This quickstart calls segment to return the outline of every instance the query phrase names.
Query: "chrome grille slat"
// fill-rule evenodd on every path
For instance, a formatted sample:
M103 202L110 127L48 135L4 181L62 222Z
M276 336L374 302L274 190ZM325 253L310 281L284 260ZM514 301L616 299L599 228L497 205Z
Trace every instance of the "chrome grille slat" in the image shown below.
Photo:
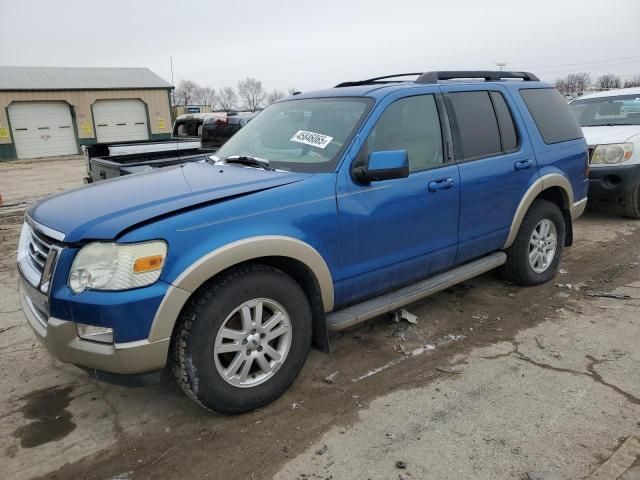
M30 242L29 245L30 250L34 255L38 255L44 257L46 260L47 254L48 256L48 251L45 251L42 249L40 247L37 243Z
M29 257L32 262L33 262L34 266L35 267L39 270L43 269L45 264L45 260L42 260L38 259L37 255L34 255L30 253Z
M45 261L38 259L38 253L34 252L33 248L31 244L30 245L29 243L28 248L29 257L32 262L41 275L43 270Z
M51 246L51 245L39 237L37 233L34 231L32 238L42 249L46 250L47 255L50 250Z
M47 238L34 229L31 229L28 241L28 255L32 265L38 272L42 276L52 245L50 241L46 239Z

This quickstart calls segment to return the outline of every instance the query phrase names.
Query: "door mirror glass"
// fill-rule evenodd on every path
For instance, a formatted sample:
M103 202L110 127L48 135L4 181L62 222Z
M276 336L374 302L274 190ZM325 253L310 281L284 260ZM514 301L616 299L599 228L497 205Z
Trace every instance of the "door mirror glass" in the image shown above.
M354 178L359 182L363 183L408 177L409 173L409 166L407 150L394 150L392 151L377 151L370 154L367 159L366 165L354 168L353 173Z

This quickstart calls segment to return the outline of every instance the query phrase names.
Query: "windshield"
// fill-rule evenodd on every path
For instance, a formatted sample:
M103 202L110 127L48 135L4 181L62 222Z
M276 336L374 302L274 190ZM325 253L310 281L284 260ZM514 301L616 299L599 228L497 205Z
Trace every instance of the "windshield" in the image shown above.
M581 126L585 127L590 126L627 125L640 125L640 94L633 95L614 96L586 99L573 101L570 105Z
M268 160L271 166L276 169L299 172L328 172L333 171L341 153L372 102L366 98L318 98L293 100L276 103L269 106L234 135L216 152L215 157L222 159L232 156L250 156Z

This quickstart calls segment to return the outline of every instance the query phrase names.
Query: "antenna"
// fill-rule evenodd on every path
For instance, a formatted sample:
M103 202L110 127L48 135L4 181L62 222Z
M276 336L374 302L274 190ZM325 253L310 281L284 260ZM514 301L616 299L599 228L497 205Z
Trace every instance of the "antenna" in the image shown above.
M499 69L499 71L504 71L507 64L506 62L496 62L495 64Z
M172 103L174 107L175 105L175 91L174 76L173 63L172 56L170 56L170 60L171 78L171 83L174 87L171 91L172 99Z

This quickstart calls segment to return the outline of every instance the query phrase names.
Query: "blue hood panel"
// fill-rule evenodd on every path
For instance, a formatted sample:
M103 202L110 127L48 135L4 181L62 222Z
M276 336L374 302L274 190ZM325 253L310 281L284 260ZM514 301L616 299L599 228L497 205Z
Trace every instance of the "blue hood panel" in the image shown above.
M221 166L198 162L175 167L169 167L146 173L126 176L73 190L48 198L30 208L29 216L37 222L65 234L65 242L77 242L83 240L111 240L116 238L122 231L135 225L183 209L236 196L243 195L296 182L308 177L310 174L275 172L237 166Z

